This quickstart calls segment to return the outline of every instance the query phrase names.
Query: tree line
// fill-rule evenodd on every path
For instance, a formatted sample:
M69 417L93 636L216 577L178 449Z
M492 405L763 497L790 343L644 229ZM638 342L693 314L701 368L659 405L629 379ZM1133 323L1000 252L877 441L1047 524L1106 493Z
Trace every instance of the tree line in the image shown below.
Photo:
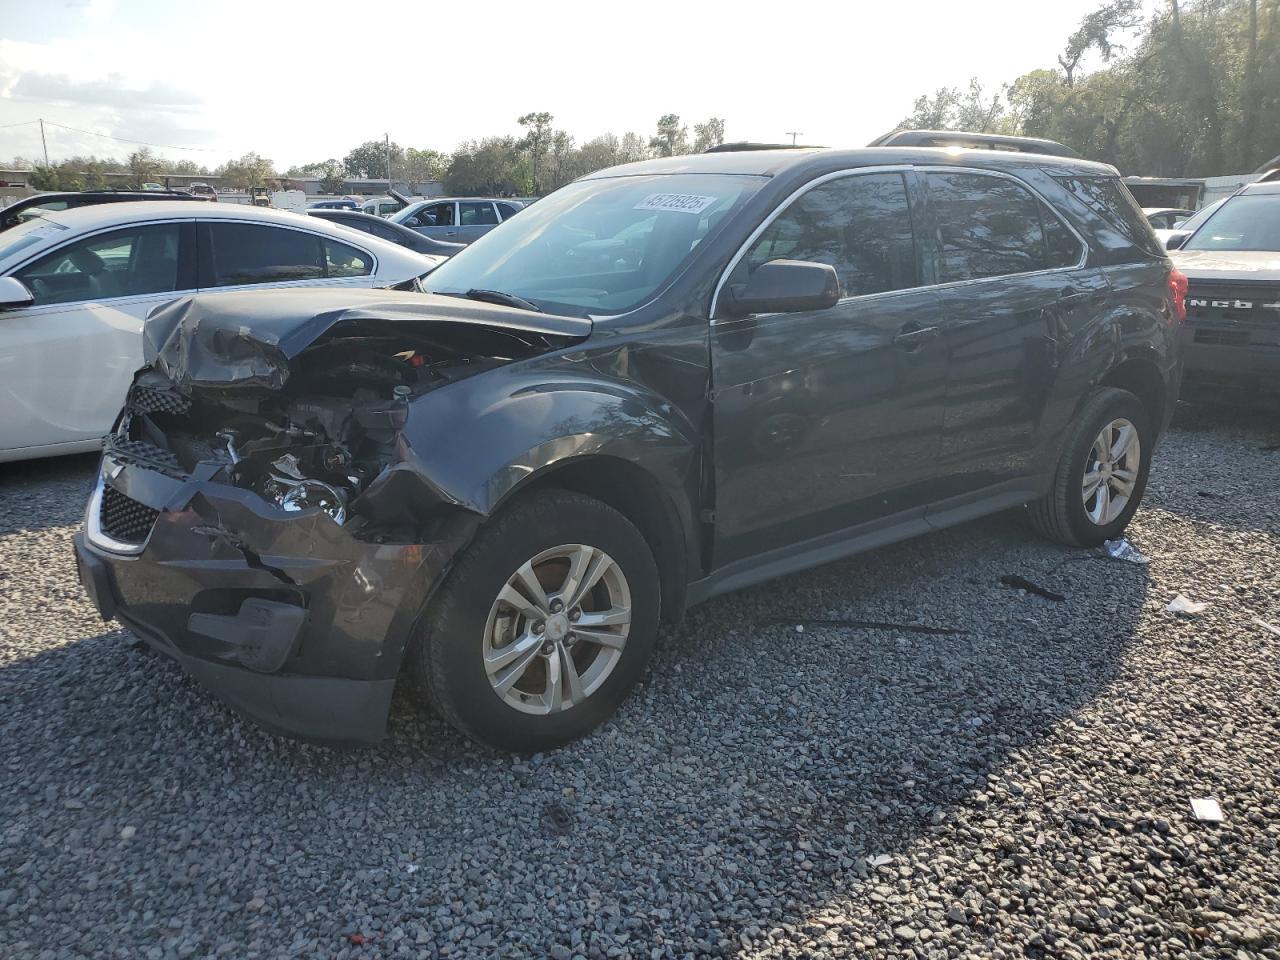
M168 160L143 147L123 161L80 155L46 166L18 157L14 165L31 171L30 183L38 189L63 190L101 189L108 185L105 173L128 175L128 185L139 189L144 182L161 182L164 175L220 176L222 186L240 189L264 186L287 187L299 177L319 177L324 193L342 193L347 177L385 179L388 175L401 184L440 180L447 192L460 195L487 194L518 196L540 196L594 170L640 159L700 152L724 142L725 120L713 117L690 128L675 114L663 114L650 137L634 132L601 135L579 144L572 135L554 126L554 116L548 112L528 112L517 119L520 135L495 136L463 142L451 153L373 140L351 148L343 157L302 164L278 173L272 161L253 151L211 169L187 160Z
M1147 19L1141 0L1111 0L1084 17L1053 65L1030 72L990 92L975 78L965 87L943 88L919 98L897 129L950 129L1044 137L1064 143L1089 158L1115 164L1124 174L1177 177L1197 177L1249 173L1280 154L1280 0L1171 0ZM1091 73L1084 70L1091 57L1102 64Z

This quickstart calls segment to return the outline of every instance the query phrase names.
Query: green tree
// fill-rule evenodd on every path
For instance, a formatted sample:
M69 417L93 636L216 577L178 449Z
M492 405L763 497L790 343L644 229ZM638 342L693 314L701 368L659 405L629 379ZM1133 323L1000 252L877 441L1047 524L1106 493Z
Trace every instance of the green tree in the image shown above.
M1133 5L1113 0L1083 19L1056 64L1024 74L1007 87L1007 108L997 113L991 128L1059 140L1088 157L1115 164L1122 172L1156 176L1206 176L1249 172L1280 152L1280 0L1174 0L1143 24L1136 23ZM974 129L990 111L963 110L964 94L946 87L931 97L921 97L903 125ZM1087 74L1082 69L1090 52L1098 55L1104 66Z
M1007 125L1004 121L1005 111L1004 98L1006 93L1004 89L994 94L988 94L979 80L975 77L970 79L967 89L952 87L939 88L933 95L921 95L914 103L913 111L899 123L897 129L962 130L977 132L1005 132Z
M650 139L649 146L660 156L667 157L689 153L687 137L687 127L681 125L679 114L665 114L659 120L657 126L657 135Z
M694 139L693 152L698 153L704 152L710 148L724 143L725 135L725 119L712 117L702 123L694 124Z
M343 165L348 175L373 179L388 178L388 152L392 165L392 172L399 177L401 164L404 158L404 150L397 144L391 141L389 148L385 140L371 140L363 143L349 152L343 160Z
M648 158L652 153L645 137L638 133L632 132L627 132L622 137L619 143L619 150L616 162L621 163L636 162Z
M448 156L434 149L424 149L406 148L403 162L403 174L398 178L408 182L423 182L437 180L442 180L448 168ZM397 169L397 175L401 170Z
M1124 49L1116 40L1117 34L1131 30L1141 21L1142 9L1141 0L1113 0L1082 18L1079 28L1068 38L1065 50L1058 58L1058 64L1062 69L1067 86L1073 86L1075 75L1084 56L1091 50L1096 50L1105 62L1109 62Z
M509 136L488 138L478 141L469 141L462 143L452 156L444 181L445 189L450 193L458 195L523 195L532 189L530 168L518 141Z
M346 181L344 166L335 159L330 159L319 165L319 170L315 175L321 176L320 185L321 191L331 194L340 194L344 192Z
M144 146L131 154L128 159L128 169L131 176L132 186L139 189L145 182L156 182L161 175L161 165L160 158L153 153L150 148Z
M238 159L229 161L218 168L216 174L222 177L225 185L238 189L266 186L268 180L277 176L272 162L255 152L248 152Z
M530 160L532 179L532 192L536 195L541 195L542 188L541 179L544 158L552 144L553 136L551 125L554 118L552 114L544 111L528 113L518 118L518 122L526 131L519 143L519 149L527 152Z

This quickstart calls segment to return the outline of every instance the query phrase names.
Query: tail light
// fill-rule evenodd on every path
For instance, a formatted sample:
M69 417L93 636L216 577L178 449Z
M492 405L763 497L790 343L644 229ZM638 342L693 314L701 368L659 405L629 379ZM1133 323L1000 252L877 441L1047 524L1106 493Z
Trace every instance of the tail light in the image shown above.
M1168 284L1172 299L1176 318L1179 323L1185 322L1187 317L1186 300L1189 285L1187 276L1174 268L1170 273L1168 280Z

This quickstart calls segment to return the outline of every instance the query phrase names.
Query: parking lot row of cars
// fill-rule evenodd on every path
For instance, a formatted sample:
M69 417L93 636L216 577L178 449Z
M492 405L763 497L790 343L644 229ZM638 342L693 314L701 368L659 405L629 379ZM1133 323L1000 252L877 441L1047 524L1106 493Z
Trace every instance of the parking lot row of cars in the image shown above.
M359 211L298 214L149 203L54 213L0 235L0 320L36 344L58 325L38 317L63 311L121 331L116 390L145 359L112 423L78 555L82 580L104 616L116 616L243 711L276 729L329 739L376 739L397 677L411 673L446 718L476 739L519 750L542 750L587 732L611 713L643 671L659 622L716 593L1021 503L1045 536L1084 546L1119 537L1140 502L1155 444L1173 412L1188 350L1236 350L1218 371L1228 379L1279 353L1266 252L1275 249L1276 184L1255 184L1228 200L1170 256L1114 171L1041 142L1004 149L939 149L902 140L862 150L740 150L648 162L593 174L524 209L482 199L434 199L399 212L422 226L461 226L466 204L482 205L491 230L454 257L429 258L329 220ZM101 379L108 351L30 348L13 383L45 393L9 404L31 421L76 399L87 372ZM101 423L120 403L89 396Z

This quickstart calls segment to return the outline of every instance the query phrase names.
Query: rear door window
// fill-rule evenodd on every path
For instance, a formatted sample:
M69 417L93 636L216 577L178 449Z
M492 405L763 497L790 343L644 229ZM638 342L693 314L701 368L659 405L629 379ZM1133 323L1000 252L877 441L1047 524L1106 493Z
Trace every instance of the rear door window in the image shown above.
M174 222L133 227L96 235L68 245L32 263L14 274L32 293L35 305L97 300L175 291L177 284L180 223Z
M330 239L322 239L325 258L326 277L333 278L367 276L372 273L373 259L371 255L352 246Z
M213 222L207 224L201 243L201 288L320 279L326 277L326 260L320 237L306 232L249 223Z
M1029 190L1011 179L978 173L933 171L925 174L931 204L937 225L939 250L938 279L943 283L988 278L1071 266L1081 261L1083 245L1058 217Z
M498 218L492 202L463 202L459 204L460 210L460 225L466 226L487 225L493 225L499 223Z
M837 269L843 297L851 297L913 287L920 283L910 210L904 178L897 173L851 175L823 183L800 196L766 228L750 249L746 261L748 274L770 260L785 259L825 263Z
M504 221L518 213L521 208L509 203L498 202L496 205Z

